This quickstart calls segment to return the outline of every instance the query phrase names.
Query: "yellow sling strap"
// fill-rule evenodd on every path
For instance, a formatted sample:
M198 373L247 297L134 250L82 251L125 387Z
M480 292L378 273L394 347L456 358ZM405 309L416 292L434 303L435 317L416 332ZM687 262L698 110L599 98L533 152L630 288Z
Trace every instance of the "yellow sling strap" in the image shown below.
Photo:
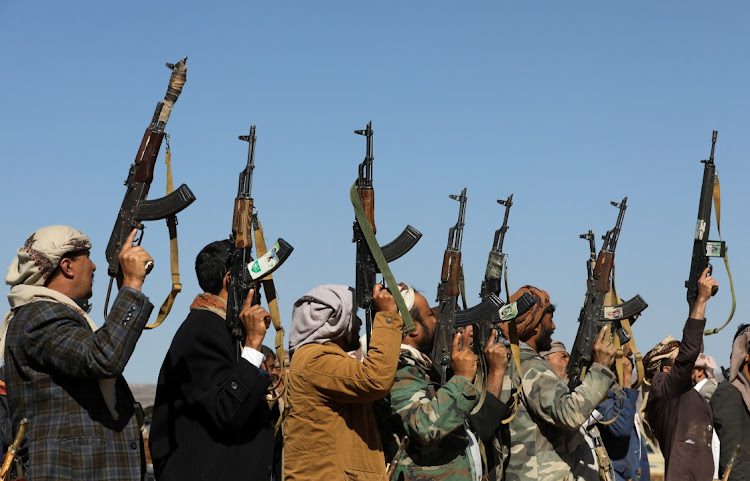
M631 386L622 386L622 377L619 378L620 380L621 387L631 387L634 389L638 389L642 384L645 378L645 371L643 363L643 357L640 351L638 350L631 326L630 320L626 318L620 321L621 325L626 331L631 340L629 342L635 360L634 369L637 375L635 384L631 382ZM618 304L622 301L617 294L615 280L615 268L613 265L612 272L612 282L611 286L612 292Z
M704 335L710 335L718 333L725 327L726 327L733 317L736 307L736 299L732 276L728 260L728 248L727 248L723 258L730 284L730 288L732 296L732 307L728 318L722 326L704 331ZM720 224L721 209L720 208L720 185L718 175L716 175L713 191L714 208L716 213L717 229L720 241L722 240Z
M515 320L511 320L509 323L509 338L512 357L517 371L519 375L519 383L517 391L511 394L511 397L513 401L510 406L511 411L510 415L501 421L502 424L506 424L510 423L517 413L519 399L521 394L523 393L523 375L521 369L520 350L518 333Z
M621 323L628 333L631 339L630 343L634 358L635 363L634 370L637 375L636 383L631 383L631 386L625 386L637 389L642 385L645 378L645 371L643 361L643 357L641 353L637 348L630 323L628 319L623 319Z
M280 415L275 426L275 433L280 428L281 424L288 414L290 406L287 401L286 390L286 383L283 381L286 375L286 354L283 346L284 334L284 329L281 323L281 319L275 287L273 280L272 274L265 277L261 282L269 310L270 317L276 332L275 345L277 360L281 368L279 379L275 384L268 388L273 394L269 400L283 400L285 405L280 410ZM265 241L262 225L259 220L256 213L253 218L256 255L258 259L265 255L268 251Z
M156 321L145 326L144 329L151 329L160 325L166 318L170 312L177 294L181 292L182 286L180 280L177 229L177 219L175 214L167 217L166 222L168 227L170 240L170 261L171 267L172 287L170 292L160 308ZM169 142L169 135L165 134L166 151L165 162L167 167L166 188L167 195L171 194L174 190L171 165L171 152Z

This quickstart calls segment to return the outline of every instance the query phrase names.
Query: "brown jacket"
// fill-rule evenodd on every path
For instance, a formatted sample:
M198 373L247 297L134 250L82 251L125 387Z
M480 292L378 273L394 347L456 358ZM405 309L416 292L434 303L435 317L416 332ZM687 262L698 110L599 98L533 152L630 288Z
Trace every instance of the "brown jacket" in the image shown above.
M665 458L665 481L712 481L714 469L711 447L713 425L711 407L700 394L693 388L691 376L695 362L700 352L705 319L701 320L689 318L685 325L679 352L669 373L658 373L654 375L646 409L646 418L653 429Z
M293 355L287 379L288 399L292 407L284 426L284 473L286 481L307 480L345 480L380 481L385 479L385 463L381 443L370 403L389 394L395 376L399 355L403 322L398 313L378 313L374 320L370 346L365 360L361 362L350 357L337 345L331 342L323 344L308 344L299 348Z

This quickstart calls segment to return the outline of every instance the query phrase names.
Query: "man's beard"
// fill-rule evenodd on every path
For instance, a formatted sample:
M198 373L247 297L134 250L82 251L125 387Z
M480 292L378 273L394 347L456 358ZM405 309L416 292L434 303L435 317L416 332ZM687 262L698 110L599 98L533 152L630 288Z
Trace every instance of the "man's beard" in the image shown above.
M545 330L544 335L540 339L537 344L537 352L547 351L551 349L552 335L555 332L552 330Z
M434 340L434 329L426 334L421 341L417 347L420 352L429 356L432 352Z
M359 332L350 331L345 337L344 351L348 352L355 351L361 347L359 336Z

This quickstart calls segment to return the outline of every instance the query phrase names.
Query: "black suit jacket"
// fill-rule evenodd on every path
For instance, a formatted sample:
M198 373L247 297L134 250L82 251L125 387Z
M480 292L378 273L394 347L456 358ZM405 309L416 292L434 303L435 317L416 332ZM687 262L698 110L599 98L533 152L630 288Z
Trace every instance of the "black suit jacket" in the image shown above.
M192 310L177 332L160 371L149 439L149 445L154 465L156 477L159 481L263 479L270 479L274 445L272 417L265 396L270 380L260 370L238 355L238 349L223 318L212 312L204 310Z

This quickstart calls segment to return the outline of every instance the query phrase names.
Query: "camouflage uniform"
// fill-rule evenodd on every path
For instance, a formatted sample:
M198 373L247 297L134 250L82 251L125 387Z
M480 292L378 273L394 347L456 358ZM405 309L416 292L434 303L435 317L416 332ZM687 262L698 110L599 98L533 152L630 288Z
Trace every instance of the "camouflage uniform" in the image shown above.
M430 379L431 362L426 356L410 346L402 344L398 367L390 394L376 404L375 411L381 433L386 461L391 462L401 441L408 434L409 444L400 457L393 479L399 479L399 475L409 480L475 480L476 472L469 449L473 441L467 433L466 425L468 413L476 404L479 396L475 387L466 377L454 375L442 388L436 389L436 385Z
M574 450L584 440L578 430L587 419L600 401L604 398L615 380L614 374L601 364L594 363L581 384L572 393L564 382L559 380L551 366L533 349L522 341L521 346L521 366L523 374L523 392L520 396L516 415L503 432L500 448L505 458L504 480L508 481L535 480L572 480L571 467L574 463ZM503 399L510 395L511 382L517 385L519 376L512 361L503 382Z

